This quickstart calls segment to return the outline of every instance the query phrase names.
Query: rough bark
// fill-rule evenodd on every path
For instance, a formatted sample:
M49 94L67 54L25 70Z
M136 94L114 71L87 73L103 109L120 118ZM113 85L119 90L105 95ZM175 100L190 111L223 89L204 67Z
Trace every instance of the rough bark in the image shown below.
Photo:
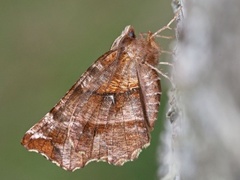
M184 16L181 20L183 24L178 37L177 46L177 51L174 76L177 91L174 94L176 101L175 105L181 110L177 112L178 128L181 131L174 131L174 123L169 124L166 134L170 134L170 141L171 162L165 167L165 176L161 175L160 179L168 179L177 179L177 178L186 180L199 179L240 179L240 95L240 25L239 21L240 13L240 0L214 0L210 1L206 0L193 0L191 1L184 1L183 8ZM173 174L172 167L180 167ZM178 139L175 138L174 132L178 132ZM160 166L161 173L163 168Z

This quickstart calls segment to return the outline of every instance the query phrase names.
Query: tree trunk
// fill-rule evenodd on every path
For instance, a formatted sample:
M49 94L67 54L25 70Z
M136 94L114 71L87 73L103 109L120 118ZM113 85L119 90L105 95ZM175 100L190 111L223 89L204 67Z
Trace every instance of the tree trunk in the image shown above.
M175 67L173 74L174 80L176 87L169 96L171 101L169 117L172 122L168 124L166 131L162 138L165 145L165 151L160 150L160 157L161 165L159 169L159 175L160 179L209 180L221 179L223 180L240 179L240 73L240 0L187 0L181 2L183 14L181 14L179 24L177 27L177 49Z

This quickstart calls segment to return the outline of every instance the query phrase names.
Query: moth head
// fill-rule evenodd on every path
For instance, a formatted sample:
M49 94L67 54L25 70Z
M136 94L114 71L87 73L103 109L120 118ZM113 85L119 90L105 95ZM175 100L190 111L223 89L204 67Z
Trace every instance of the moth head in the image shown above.
M134 29L131 25L127 25L129 26L126 26L124 30L122 31L121 35L117 38L116 38L111 47L111 50L118 49L116 48L122 47L122 44L130 42L135 39L136 39L136 35L135 34Z

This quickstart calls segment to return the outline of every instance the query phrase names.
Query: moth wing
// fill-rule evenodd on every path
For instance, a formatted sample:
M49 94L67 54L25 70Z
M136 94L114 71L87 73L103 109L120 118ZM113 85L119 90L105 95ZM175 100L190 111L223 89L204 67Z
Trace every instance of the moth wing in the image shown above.
M96 160L106 161L111 164L117 165L121 165L127 161L135 159L138 155L142 148L149 144L150 137L146 121L143 114L140 88L137 73L135 61L131 60L126 54L119 55L118 51L109 51L97 60L80 78L52 110L48 113L36 124L29 130L28 130L23 138L22 143L28 150L39 152L53 162L67 170L74 170L85 166L88 162Z

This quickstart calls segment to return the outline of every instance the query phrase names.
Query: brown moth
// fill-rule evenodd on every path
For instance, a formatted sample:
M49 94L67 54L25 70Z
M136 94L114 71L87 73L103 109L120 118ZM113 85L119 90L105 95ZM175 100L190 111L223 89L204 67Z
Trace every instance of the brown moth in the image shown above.
M110 50L100 57L97 60L80 78L65 95L40 121L27 131L22 140L22 145L30 151L39 152L54 163L66 170L73 171L83 167L91 161L104 161L114 165L122 165L127 161L136 159L143 148L146 148L150 143L150 133L153 129L154 123L156 120L160 102L161 91L160 80L157 70L159 61L160 49L154 39L153 33L148 33L147 38L142 35L136 37L132 26L127 26L118 38L113 43Z

